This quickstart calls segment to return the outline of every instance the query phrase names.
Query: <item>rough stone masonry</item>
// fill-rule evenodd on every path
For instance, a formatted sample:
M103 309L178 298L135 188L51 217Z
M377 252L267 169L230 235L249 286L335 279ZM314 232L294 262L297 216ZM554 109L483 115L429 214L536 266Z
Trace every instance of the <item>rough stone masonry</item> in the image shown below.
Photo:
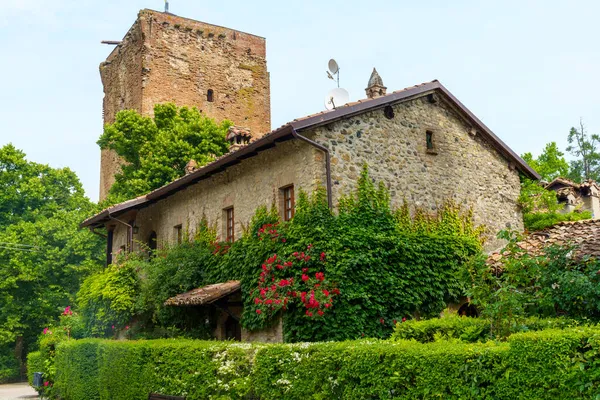
M148 10L142 10L122 41L99 67L104 90L103 115L105 124L113 122L117 112L124 109L134 109L147 116L152 116L154 104L172 102L180 106L194 106L210 117L218 121L229 119L235 124L250 128L253 137L257 138L270 131L270 85L266 62L266 40L258 36L165 13ZM120 161L116 154L109 150L103 150L101 158L100 200L105 198L114 181L114 175L119 171Z

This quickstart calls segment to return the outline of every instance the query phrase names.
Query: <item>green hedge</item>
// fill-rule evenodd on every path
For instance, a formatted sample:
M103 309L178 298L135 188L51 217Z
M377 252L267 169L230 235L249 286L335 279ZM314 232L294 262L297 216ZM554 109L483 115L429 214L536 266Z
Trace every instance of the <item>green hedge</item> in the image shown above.
M146 400L149 392L186 396L186 400L214 398L220 396L227 398L240 398L250 392L251 359L257 347L246 344L233 344L225 342L216 342L185 340L166 340L130 341L91 340L69 341L60 345L56 357L56 368L57 372L55 385L61 397L67 400L120 399L127 400L141 399Z
M27 376L29 384L33 387L33 376L34 372L42 372L44 368L44 360L40 351L30 352L27 356Z
M323 399L404 399L427 398L460 399L600 399L600 327L559 329L513 334L507 342L467 343L453 339L426 343L405 340L391 341L369 340L341 342L257 345L184 340L130 341L107 341L91 340L69 341L58 346L56 358L56 388L64 400L93 399L143 400L152 392L184 396L188 399L225 399L248 398L268 400Z
M483 342L490 339L490 322L482 318L474 318L462 317L455 314L445 316L442 318L437 318L425 320L408 320L402 323L398 323L392 336L392 340L410 339L414 339L422 343L432 342L438 339L459 339L465 342ZM533 331L538 331L548 329L560 329L576 327L582 324L576 320L565 318L544 318L530 317L524 319L519 323L512 327L512 332L515 333Z

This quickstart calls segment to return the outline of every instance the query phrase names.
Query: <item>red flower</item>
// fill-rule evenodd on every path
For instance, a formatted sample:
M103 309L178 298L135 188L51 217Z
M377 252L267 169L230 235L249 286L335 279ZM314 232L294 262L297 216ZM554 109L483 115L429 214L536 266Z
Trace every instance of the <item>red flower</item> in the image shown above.
M334 288L332 291L333 294L338 295L340 294L340 292L338 288Z
M404 316L402 319L402 322L406 322L406 318Z
M325 252L322 252L320 256L320 260L323 261L325 260L326 254Z
M260 309L256 309L256 313L259 314L263 313L262 312Z
M263 271L268 271L267 265L266 264L262 264L262 267Z
M266 303L264 304L271 305L273 301L271 299L268 299L264 302Z
M255 304L259 304L263 302L262 301L260 298L255 298Z
M302 268L302 272L305 273L307 273L308 272L308 268Z
M285 240L287 239L283 238L280 240L285 243L287 241Z
M49 385L49 381L45 381L44 383L44 387L48 387Z
M314 246L311 244L309 244L307 247L308 251L309 250Z
M323 316L324 314L325 313L321 310L318 310L317 313L319 316Z
M277 286L276 285L272 285L271 288L271 290L275 292L277 290Z
M125 330L129 330L129 326L125 326Z
M382 317L380 320L381 325L382 324L384 324L384 320Z
M278 306L281 302L281 300L277 299L276 301L275 299L275 302Z
M285 279L282 279L279 283L280 288L281 287L284 287L289 285L289 281Z
M281 270L284 268L282 265L278 264L277 267L280 271Z
M320 281L323 281L324 279L324 274L322 272L318 272L315 274L315 278Z
M290 261L286 261L284 264L285 267L290 267L292 266L292 262Z
M322 291L325 296L329 296L330 293L329 292L327 289L323 289Z
M307 309L306 314L307 316L312 317L313 316L312 312L311 312L308 310Z
M397 320L395 318L393 321L394 326L395 325L397 324Z
M301 292L301 300L304 304L306 301L306 294L308 293L304 292Z
M267 292L268 291L263 288L261 288L260 291L261 298L262 297L264 298Z
M302 276L302 281L303 281L305 282L309 280L309 279L308 275L304 274Z
M326 303L325 306L325 308L328 308L332 305L330 303Z
M294 291L291 293L292 297L297 297L297 293L298 292Z

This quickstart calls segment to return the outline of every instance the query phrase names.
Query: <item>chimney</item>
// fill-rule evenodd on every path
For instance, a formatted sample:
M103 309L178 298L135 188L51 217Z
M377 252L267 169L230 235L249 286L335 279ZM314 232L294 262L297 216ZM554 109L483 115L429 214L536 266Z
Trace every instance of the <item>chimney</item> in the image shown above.
M198 169L198 165L196 161L192 159L186 164L185 169L185 174L187 175L192 173L196 170Z
M249 143L252 136L249 128L235 126L231 126L228 131L226 139L230 144L230 149L229 147L230 152L236 151L243 147Z
M383 83L382 79L378 73L374 67L368 83L368 87L365 89L367 97L370 99L375 98L386 95L386 88Z

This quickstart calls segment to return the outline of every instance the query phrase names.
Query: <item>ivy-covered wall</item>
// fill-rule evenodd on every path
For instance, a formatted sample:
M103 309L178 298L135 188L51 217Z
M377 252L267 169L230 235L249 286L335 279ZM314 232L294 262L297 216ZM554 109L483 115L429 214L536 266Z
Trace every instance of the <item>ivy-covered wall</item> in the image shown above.
M135 328L141 335L153 329L175 329L179 334L208 337L213 328L205 321L210 319L210 308L183 308L162 306L167 298L204 285L234 279L241 280L244 309L241 320L242 327L251 330L267 327L282 314L285 341L344 340L365 337L389 337L395 322L414 315L425 316L437 315L449 301L455 301L464 294L463 265L482 250L479 236L483 229L474 227L471 214L450 203L445 203L434 216L418 209L411 212L407 204L397 210L390 209L389 193L382 184L377 188L364 168L356 192L340 201L339 213L335 214L328 208L324 191L320 190L311 195L300 194L292 222L280 223L275 209L259 208L243 237L233 243L216 242L215 228L202 223L198 228L194 239L161 251L151 261L136 257L120 261L112 267L114 278L98 274L87 281L79 295L82 311L90 333L110 335L114 328L122 331L127 320L136 320ZM131 270L139 270L137 280L129 280ZM111 291L101 290L111 284Z

